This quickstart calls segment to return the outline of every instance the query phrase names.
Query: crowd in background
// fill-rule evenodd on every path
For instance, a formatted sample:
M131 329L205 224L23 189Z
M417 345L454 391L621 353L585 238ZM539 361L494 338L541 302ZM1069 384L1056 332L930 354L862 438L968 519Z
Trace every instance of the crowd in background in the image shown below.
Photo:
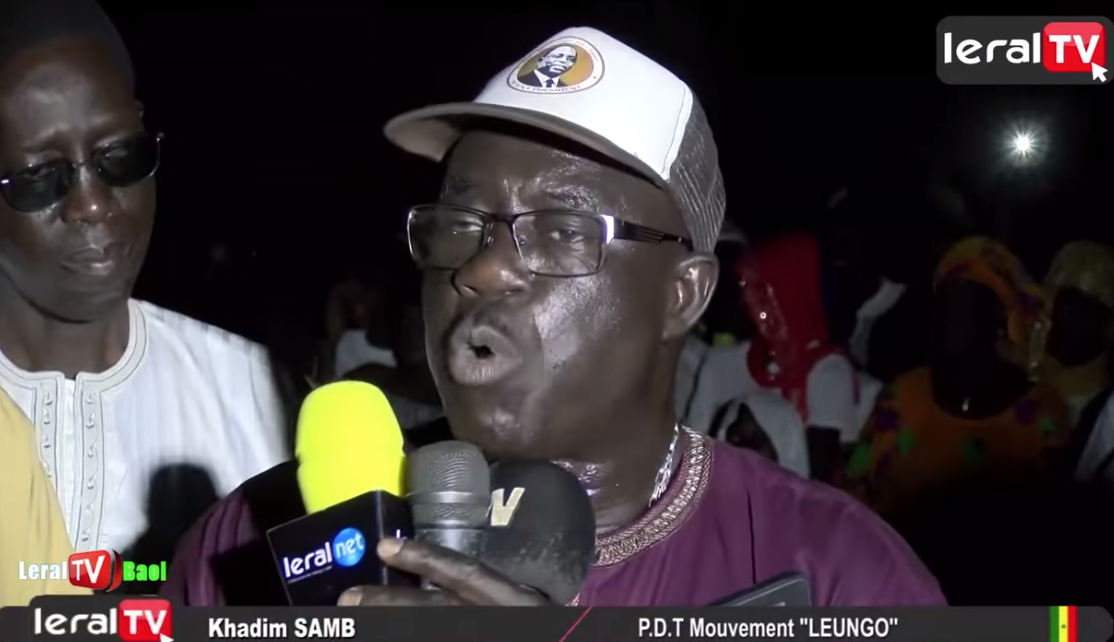
M1101 581L1079 577L1076 562L1104 569L1109 563L1107 538L1114 531L1114 405L1110 405L1110 349L1114 334L1114 252L1103 244L1083 239L1063 245L1041 281L1036 279L1005 243L977 233L954 190L928 182L903 197L925 201L909 208L930 218L906 224L932 232L909 244L900 264L879 242L874 209L891 196L843 188L828 205L820 228L753 240L729 225L717 246L722 272L716 296L702 323L685 341L675 383L677 415L683 424L731 444L759 452L795 473L843 488L880 513L908 539L936 573L953 603L1032 603L1035 595L1062 595L1064 581L1093 602L1108 594ZM367 274L341 282L330 295L321 364L332 364L317 376L362 379L385 389L406 429L436 419L438 404L426 368L404 366L408 349L420 367L421 327L413 303L381 275ZM1055 564L1042 556L1057 549Z
M1114 253L1103 244L1081 239L1062 246L1040 283L1005 243L982 235L939 204L935 189L920 193L927 202L935 201L940 233L922 238L922 252L908 246L914 256L932 256L934 269L898 283L871 243L870 221L861 218L871 197L852 192L829 212L828 229L779 237L720 253L731 282L720 290L724 309L738 308L746 314L706 319L703 332L688 340L689 366L678 372L679 412L683 421L740 447L754 449L798 473L845 488L896 526L935 572L952 603L1021 602L1074 581L1081 594L1094 601L1107 594L1100 580L1083 577L1076 563L1107 569L1114 485L1114 406L1109 405ZM1065 553L1055 564L1043 556L1053 549Z

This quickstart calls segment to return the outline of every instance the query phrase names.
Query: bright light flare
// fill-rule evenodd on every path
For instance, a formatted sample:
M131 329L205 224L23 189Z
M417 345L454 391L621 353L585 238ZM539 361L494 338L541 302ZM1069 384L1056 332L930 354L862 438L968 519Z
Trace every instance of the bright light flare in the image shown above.
M1009 163L1016 166L1029 166L1035 164L1042 159L1045 154L1046 143L1043 134L1032 128L1012 128L1007 134L1003 143L1004 151Z

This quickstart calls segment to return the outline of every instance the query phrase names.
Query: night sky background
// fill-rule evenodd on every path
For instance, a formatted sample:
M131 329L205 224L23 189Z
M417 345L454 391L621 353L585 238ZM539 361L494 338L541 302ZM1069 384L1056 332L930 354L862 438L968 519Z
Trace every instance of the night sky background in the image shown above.
M434 198L439 170L390 147L380 132L385 121L404 109L473 97L491 76L564 27L586 25L602 29L658 60L688 82L703 102L716 136L728 195L728 214L753 237L817 219L828 197L839 185L895 185L936 175L962 190L976 219L986 222L1006 210L1017 221L1018 247L1038 274L1060 243L1082 235L1110 239L1114 87L948 87L937 81L934 66L935 24L945 15L979 15L969 3L953 12L880 2L874 10L836 13L827 3L761 5L706 1L496 3L238 2L207 4L166 0L156 3L103 0L133 53L148 126L165 134L156 234L137 295L262 341L270 333L314 328L328 287L354 259L374 261L393 274L409 269L400 239L407 206ZM1019 124L1040 124L1046 155L1027 175L1009 172L1000 158L1005 135ZM210 249L220 241L232 257L216 275L210 272ZM1047 15L1053 6L1007 6L1013 15ZM1099 6L1055 6L1059 14L1094 15ZM899 220L906 205L897 197L889 214Z

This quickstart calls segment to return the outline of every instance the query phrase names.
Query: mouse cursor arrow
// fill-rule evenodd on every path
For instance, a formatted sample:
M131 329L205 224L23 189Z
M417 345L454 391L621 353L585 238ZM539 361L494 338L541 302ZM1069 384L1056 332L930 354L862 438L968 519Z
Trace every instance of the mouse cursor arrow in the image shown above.
M1108 70L1096 63L1092 62L1092 68L1093 80L1097 80L1104 83L1106 82L1106 74Z

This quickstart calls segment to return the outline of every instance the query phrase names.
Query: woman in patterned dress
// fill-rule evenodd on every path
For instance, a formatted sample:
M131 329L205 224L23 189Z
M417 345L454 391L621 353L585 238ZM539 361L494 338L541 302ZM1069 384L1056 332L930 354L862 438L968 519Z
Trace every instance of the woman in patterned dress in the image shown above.
M935 273L935 313L931 365L900 375L880 397L877 408L849 462L847 473L848 489L887 517L921 499L982 480L1022 476L1045 469L1051 454L1059 452L1069 439L1070 423L1064 402L1055 387L1031 378L1048 328L1046 301L1038 285L1027 274L1020 261L1003 245L990 239L974 237L958 242L943 258Z

